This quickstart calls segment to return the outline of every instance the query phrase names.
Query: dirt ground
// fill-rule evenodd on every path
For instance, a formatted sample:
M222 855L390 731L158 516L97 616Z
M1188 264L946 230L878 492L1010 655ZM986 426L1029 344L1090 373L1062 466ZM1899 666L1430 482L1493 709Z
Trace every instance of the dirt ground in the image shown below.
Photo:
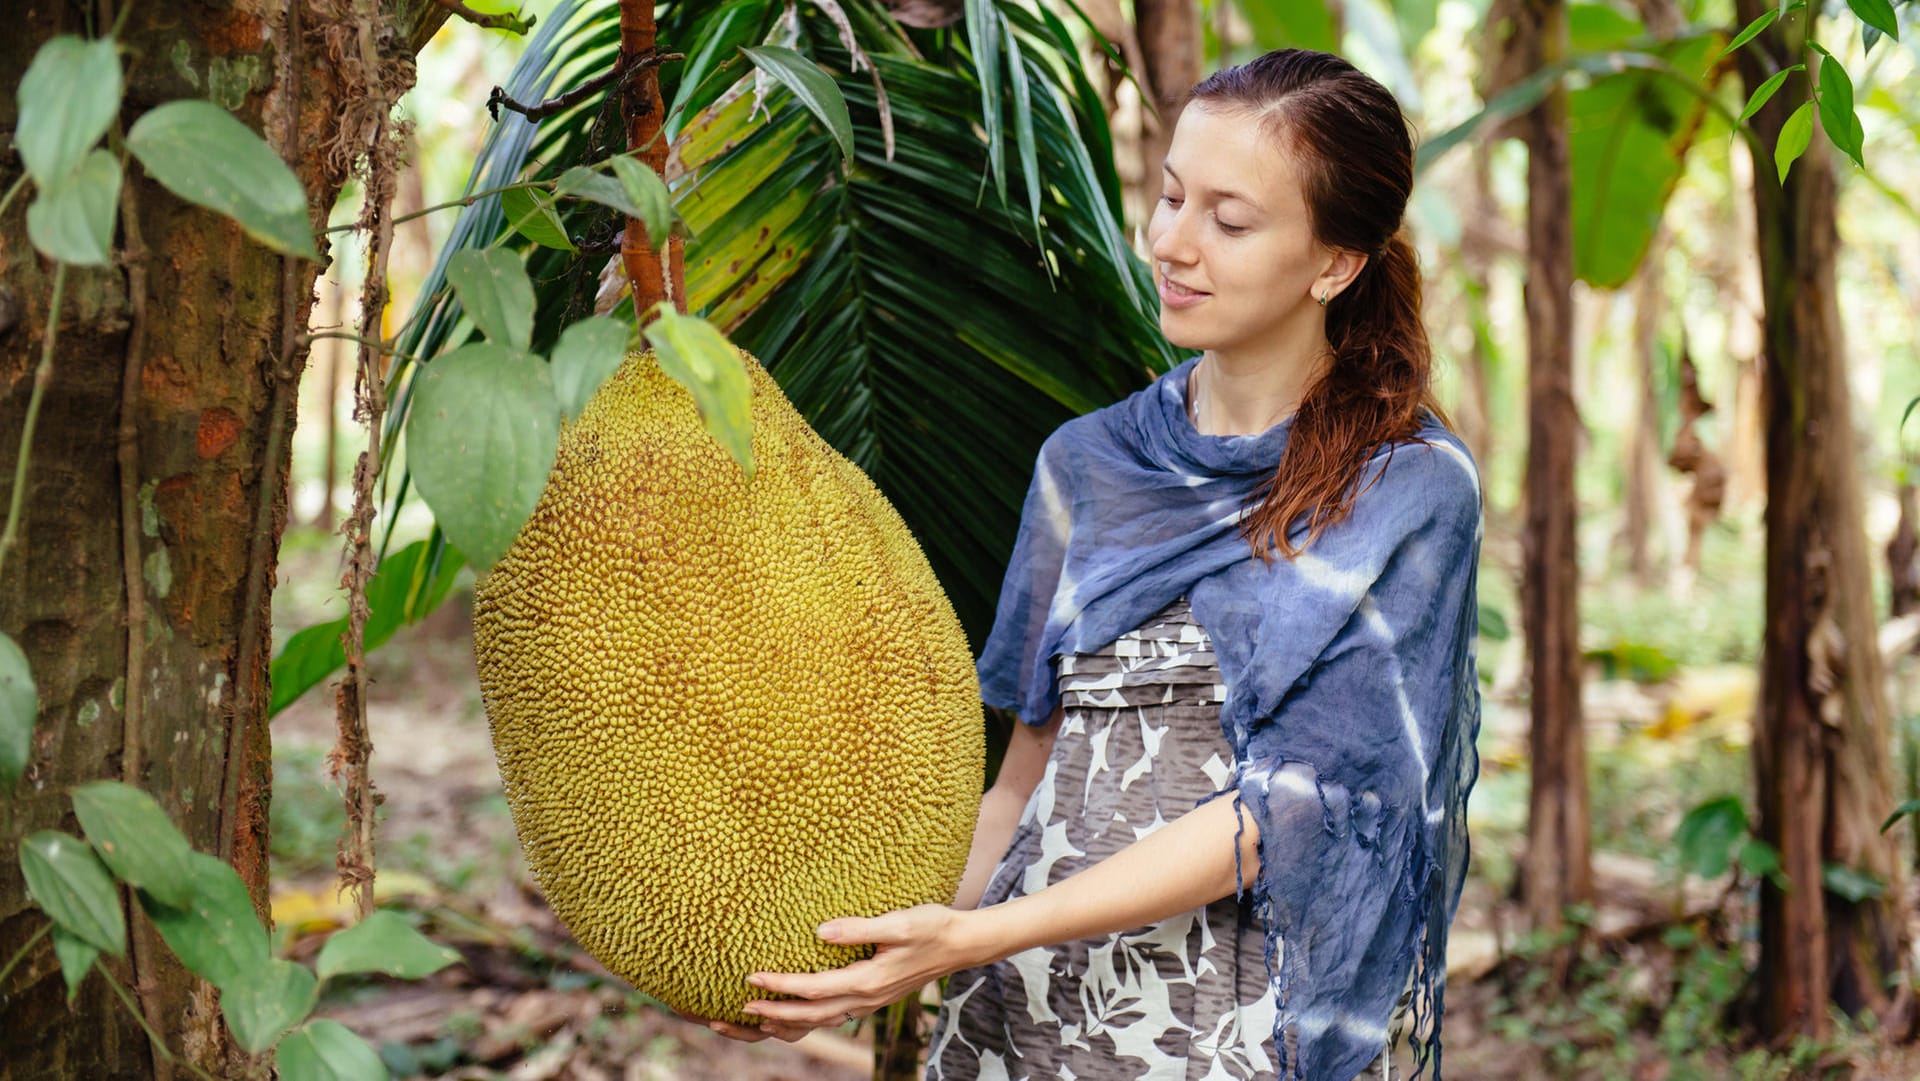
M379 837L380 897L416 915L430 935L459 949L466 963L414 984L366 983L332 994L320 1010L375 1042L397 1077L604 1081L855 1081L871 1076L868 1033L819 1032L798 1044L739 1044L679 1020L637 995L578 949L541 902L517 850L474 680L465 602L458 593L424 624L406 629L373 655L370 713L375 783L384 797ZM1595 1069L1590 1045L1577 1069L1511 1015L1526 998L1502 963L1519 938L1512 909L1483 878L1471 878L1454 931L1446 1027L1445 1074L1452 1079L1683 1081L1748 1077L1729 1052L1677 1072L1644 1031L1659 1020L1641 1017L1609 1067ZM332 694L324 687L310 692L275 719L274 908L281 948L303 958L348 916L333 892L330 864L339 821L338 802L325 777L324 757L333 740ZM1601 931L1627 937L1672 923L1675 899L1649 861L1601 853L1596 866L1604 899L1594 922ZM1753 1073L1754 1078L1831 1077L1867 1081L1920 1081L1920 1051L1867 1039L1791 1073ZM327 578L333 551L323 547L292 552L282 577ZM282 617L290 628L335 615L325 604L294 600ZM1655 952L1643 965L1629 949L1615 978L1631 983L1666 964ZM1711 910L1721 899L1710 882L1686 893L1683 904L1690 911ZM1577 1018L1561 1048L1598 1038ZM1488 725L1524 723L1490 708Z

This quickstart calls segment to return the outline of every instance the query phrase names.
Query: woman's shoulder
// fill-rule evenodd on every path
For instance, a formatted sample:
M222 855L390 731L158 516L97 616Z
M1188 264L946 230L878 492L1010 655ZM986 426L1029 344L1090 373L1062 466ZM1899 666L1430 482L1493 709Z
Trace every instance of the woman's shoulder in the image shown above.
M1392 502L1397 505L1427 507L1437 516L1479 519L1482 507L1482 492L1479 468L1465 442L1431 413L1426 413L1420 428L1407 438L1384 444L1372 455L1359 500Z

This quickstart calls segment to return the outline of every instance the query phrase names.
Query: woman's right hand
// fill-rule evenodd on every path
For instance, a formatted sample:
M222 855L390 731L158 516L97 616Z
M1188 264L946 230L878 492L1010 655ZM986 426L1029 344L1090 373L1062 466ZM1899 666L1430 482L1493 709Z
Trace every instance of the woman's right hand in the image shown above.
M771 1021L765 1021L759 1026L749 1026L706 1018L675 1009L676 1016L690 1023L700 1025L728 1038L749 1043L756 1043L769 1038L777 1038L790 1043L797 1041L811 1031L813 1026Z

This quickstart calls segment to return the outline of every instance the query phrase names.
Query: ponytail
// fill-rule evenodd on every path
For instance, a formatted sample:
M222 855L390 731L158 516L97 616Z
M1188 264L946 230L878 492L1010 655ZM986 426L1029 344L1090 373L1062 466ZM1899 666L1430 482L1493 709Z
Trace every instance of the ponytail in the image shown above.
M1310 388L1292 422L1288 440L1276 473L1255 491L1240 530L1262 561L1270 561L1273 548L1291 559L1333 525L1351 514L1369 459L1379 447L1411 439L1421 426L1423 409L1439 413L1430 391L1431 347L1420 315L1421 279L1416 253L1403 235L1394 234L1327 308L1327 336L1334 358L1326 371ZM1288 532L1304 516L1306 535L1297 545Z

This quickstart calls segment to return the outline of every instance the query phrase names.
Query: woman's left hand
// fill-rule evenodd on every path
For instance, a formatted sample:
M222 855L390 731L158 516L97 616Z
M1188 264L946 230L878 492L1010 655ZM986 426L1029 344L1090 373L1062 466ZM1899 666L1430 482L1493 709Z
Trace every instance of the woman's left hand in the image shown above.
M981 962L968 954L959 934L966 913L943 905L928 904L869 918L838 918L820 926L820 939L835 945L875 944L876 955L840 968L816 973L756 973L747 981L757 988L795 998L757 1000L746 1003L743 1012L765 1018L767 1030L833 1026L867 1016L892 1003L917 992L930 981Z

